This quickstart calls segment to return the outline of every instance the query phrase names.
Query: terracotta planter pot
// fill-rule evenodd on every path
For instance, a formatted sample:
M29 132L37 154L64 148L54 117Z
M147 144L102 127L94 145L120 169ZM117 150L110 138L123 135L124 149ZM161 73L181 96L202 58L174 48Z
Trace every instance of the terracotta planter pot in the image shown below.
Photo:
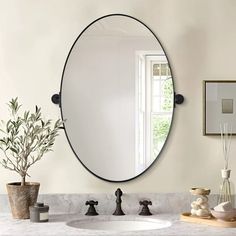
M10 204L13 218L18 219L27 219L30 217L29 212L29 206L32 206L37 200L40 184L35 182L26 182L25 186L21 186L21 182L16 182L12 183L9 183L6 185Z

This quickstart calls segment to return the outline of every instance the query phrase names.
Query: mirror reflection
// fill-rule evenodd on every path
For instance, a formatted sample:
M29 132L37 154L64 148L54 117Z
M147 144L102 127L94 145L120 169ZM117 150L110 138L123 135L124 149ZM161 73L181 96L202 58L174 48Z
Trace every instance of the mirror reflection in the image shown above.
M131 179L143 173L158 157L165 143L170 130L173 113L174 95L173 82L170 67L164 51L156 37L149 28L139 21L131 17L123 15L109 15L96 20L85 29L75 42L68 56L64 69L61 87L61 104L62 118L66 119L65 128L66 134L72 148L77 157L88 170L100 178L111 181L123 181Z

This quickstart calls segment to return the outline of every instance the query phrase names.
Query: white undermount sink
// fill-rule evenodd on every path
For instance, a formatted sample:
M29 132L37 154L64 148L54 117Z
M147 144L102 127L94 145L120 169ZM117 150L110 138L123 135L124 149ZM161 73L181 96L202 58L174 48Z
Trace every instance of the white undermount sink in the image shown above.
M115 217L101 217L97 216L91 218L78 220L74 220L67 223L68 226L74 227L80 229L92 230L113 231L119 232L124 231L134 231L153 230L165 228L171 226L171 222L166 220L161 220L153 218L137 217L130 217L130 218L126 216L125 217L121 216Z

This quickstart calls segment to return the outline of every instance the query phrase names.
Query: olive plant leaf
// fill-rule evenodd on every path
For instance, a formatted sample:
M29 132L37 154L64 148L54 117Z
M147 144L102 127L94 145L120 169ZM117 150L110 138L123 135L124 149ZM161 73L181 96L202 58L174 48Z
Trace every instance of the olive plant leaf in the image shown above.
M29 168L43 157L46 152L52 151L52 147L55 142L55 137L58 136L58 132L63 122L59 119L54 122L50 119L43 119L42 117L41 108L36 105L34 112L27 110L22 113L24 114L19 114L22 106L18 102L18 98L13 98L8 104L10 111L11 116L6 122L2 121L0 123L0 149L4 155L0 160L0 164L5 168L16 172L20 175L22 179L21 184L24 185L26 176L30 176L28 172Z

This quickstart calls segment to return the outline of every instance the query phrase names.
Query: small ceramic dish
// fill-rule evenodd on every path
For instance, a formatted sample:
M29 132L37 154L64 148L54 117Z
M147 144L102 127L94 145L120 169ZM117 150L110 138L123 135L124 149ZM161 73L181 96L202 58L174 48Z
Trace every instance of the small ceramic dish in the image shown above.
M190 191L191 194L194 195L209 195L210 193L210 189L204 188L191 188Z
M227 221L236 221L236 208L233 209L229 211L215 211L212 207L210 210L212 215L218 220Z

